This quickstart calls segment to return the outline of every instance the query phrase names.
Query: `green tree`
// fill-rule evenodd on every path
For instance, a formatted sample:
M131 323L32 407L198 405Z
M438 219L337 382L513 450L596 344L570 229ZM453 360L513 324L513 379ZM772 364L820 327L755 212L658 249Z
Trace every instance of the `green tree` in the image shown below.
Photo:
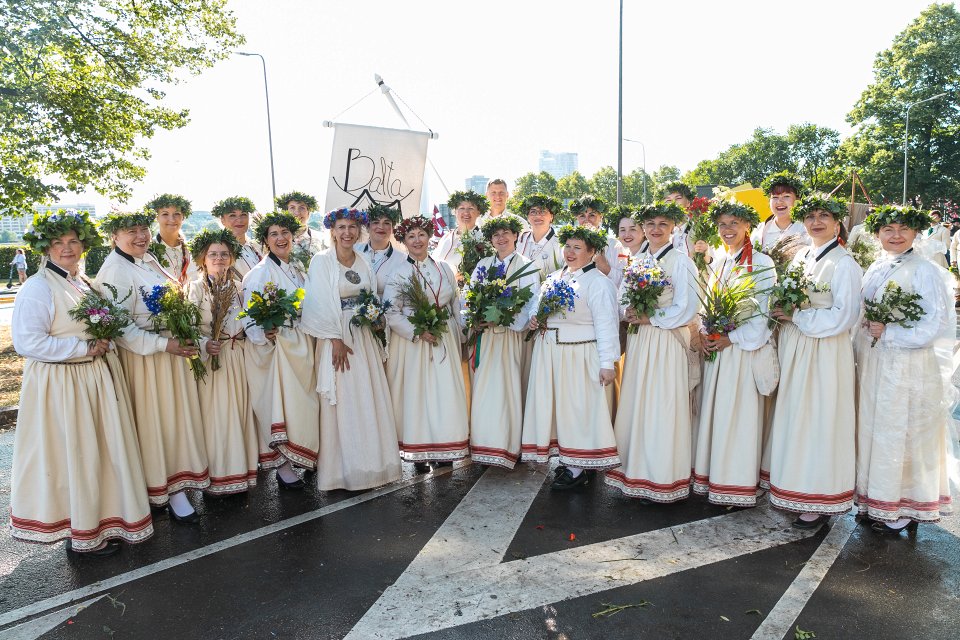
M757 127L750 140L740 144L735 144L719 154L716 159L701 161L696 168L685 175L683 180L691 184L720 184L732 186L748 182L758 187L765 177L774 172L785 170L796 171L797 167L791 155L787 136L780 135L769 129Z
M586 178L576 170L574 172L557 180L556 197L565 200L570 200L575 199L589 192L590 187Z
M163 85L177 82L184 73L197 74L227 56L244 41L224 0L0 0L0 122L0 212L20 216L37 203L49 202L63 191L93 188L103 194L121 199L129 197L131 183L145 176L143 162L150 156L142 143L158 130L183 127L188 121L188 112L163 105Z
M603 199L609 204L615 204L617 191L617 172L612 166L603 166L588 180L589 192L590 193Z
M640 168L636 168L628 174L623 176L622 185L622 204L637 206L651 202L654 197L654 184L652 178L648 175ZM644 178L646 182L646 201L644 201Z
M895 38L891 47L879 53L874 61L874 81L864 91L846 120L858 130L842 144L842 155L860 171L866 185L877 199L900 201L902 188L904 123L907 105L947 92L946 96L917 106L910 111L908 194L915 194L927 203L941 198L960 199L960 112L956 107L960 94L960 16L954 4L931 4Z
M544 171L537 173L528 173L522 176L515 181L513 193L511 193L512 199L518 202L530 195L537 193L554 196L557 190L557 180L550 174Z
M669 165L662 165L651 174L652 186L648 183L648 193L653 194L653 198L659 196L661 188L670 183L681 180L681 172L678 167Z
M843 179L844 173L838 164L838 153L840 142L840 135L836 130L807 123L799 125L791 125L788 129L786 137L792 164L796 167L796 174L812 189L829 192Z

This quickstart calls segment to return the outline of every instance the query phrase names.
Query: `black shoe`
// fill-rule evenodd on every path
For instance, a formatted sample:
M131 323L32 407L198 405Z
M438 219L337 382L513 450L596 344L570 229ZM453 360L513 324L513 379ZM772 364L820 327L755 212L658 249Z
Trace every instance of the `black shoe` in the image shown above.
M558 465L554 471L555 477L559 477L561 475L566 471L567 471L567 467L565 465L561 464L559 465Z
M918 527L918 521L912 521L903 527L897 528L891 527L884 522L874 521L871 525L871 529L876 533L880 535L885 535L896 536L905 531L909 534L915 534Z
M200 518L195 510L189 514L182 516L178 515L171 506L169 509L169 516L174 521L183 524L195 524L199 523Z
M150 509L153 514L161 514L167 511L168 504L159 505L151 504Z
M453 465L453 461L451 460L444 460L442 461L436 461L432 462L432 465L438 467L452 467Z
M431 469L430 464L426 462L414 462L414 468L417 473L430 473Z
M95 557L99 558L104 557L108 557L114 555L120 551L120 543L115 540L109 540L101 547L92 551L80 552L73 550L72 543L68 538L66 545L66 551L79 557Z
M568 468L564 468L563 473L556 477L550 487L555 490L566 490L587 485L590 481L587 473L582 471L578 476L574 477Z
M830 520L830 516L826 515L822 515L811 521L802 520L799 516L792 524L793 528L804 530L810 530L819 528L823 524Z
M299 478L297 480L289 482L284 481L277 471L276 477L278 488L285 490L302 490L305 488L305 484L303 480Z

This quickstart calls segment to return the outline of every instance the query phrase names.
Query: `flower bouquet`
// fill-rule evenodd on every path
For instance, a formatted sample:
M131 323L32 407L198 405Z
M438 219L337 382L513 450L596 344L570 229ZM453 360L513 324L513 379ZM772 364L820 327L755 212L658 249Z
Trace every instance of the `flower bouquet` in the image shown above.
M710 199L705 197L700 196L693 199L687 209L688 214L692 219L703 215L708 211L710 204Z
M695 244L696 242L703 241L709 246L713 248L718 248L721 242L716 225L712 220L709 215L701 214L691 218L689 235L691 243ZM694 252L692 256L693 260L699 271L706 270L706 256L702 253Z
M369 327L374 336L382 347L386 349L386 336L385 332L386 324L385 313L393 306L389 300L381 300L371 291L367 289L361 289L354 315L350 320L351 332L353 327Z
M531 287L520 287L514 285L519 279L538 271L537 267L531 263L508 277L503 264L495 270L489 270L485 267L478 268L476 274L466 286L465 293L466 309L464 313L465 325L464 333L467 337L467 344L471 346L476 343L484 324L490 323L496 326L508 326L513 323L517 315L534 294Z
M625 291L620 302L635 310L639 315L651 316L657 307L658 298L672 285L670 280L655 259L648 255L635 264L631 264L624 272L623 277ZM638 333L638 324L629 324L627 331L632 334Z
M398 293L403 305L411 308L412 312L407 318L414 327L414 336L418 337L426 333L438 338L447 331L450 317L450 311L448 307L439 305L438 301L430 299L418 275L413 275L398 285Z
M578 295L568 282L559 279L548 279L541 287L541 293L537 311L535 315L539 328L530 330L524 340L529 341L539 332L545 331L548 318L559 312L564 318L567 311L573 311L575 306Z
M908 329L911 325L907 323L919 321L925 313L917 301L922 299L922 295L915 293L907 293L898 285L891 280L886 286L880 301L870 300L865 300L865 320L872 322L878 322L884 324L896 324ZM871 348L877 344L879 338L873 338Z
M216 278L208 278L206 285L211 298L211 339L220 340L224 326L236 299L237 295L236 285L229 270ZM211 368L214 372L220 369L219 356L215 355L211 357Z
M794 310L804 308L803 305L809 303L809 291L817 290L822 286L815 283L806 275L803 265L797 265L787 270L780 276L776 284L771 288L770 299L770 307L781 307L786 313L791 314ZM768 320L770 328L777 324L776 319L771 318Z
M494 255L495 251L492 245L476 232L464 232L461 237L461 244L457 251L461 256L461 262L457 280L463 285L471 276L477 265L482 258L488 257Z
M118 293L116 288L108 283L103 283L104 287L110 291L112 300L93 290L88 291L69 312L71 318L85 324L85 329L94 341L102 339L113 340L123 335L124 329L132 323L130 312L121 305L134 293L131 288L123 299L118 300Z
M876 239L875 241L871 235L862 235L847 247L851 255L863 270L867 270L874 261L875 263L879 250Z
M300 307L305 293L303 289L299 288L288 294L285 289L279 289L275 282L267 282L262 292L254 291L251 295L247 308L238 314L238 318L248 318L255 324L265 331L270 331L286 326L292 326L292 319L298 316Z
M188 300L180 286L170 283L156 285L148 292L141 287L140 291L144 302L151 314L155 332L165 329L183 345L189 344L199 345L201 336L198 328L201 322L201 313L199 307ZM199 381L205 379L206 369L198 354L189 358L189 363L195 379Z
M703 324L703 329L707 338L714 340L728 334L759 313L759 306L754 296L756 292L756 284L752 275L738 267L728 280L717 280L703 287L703 295L698 293L702 307L700 314ZM706 352L705 361L715 361L718 352Z

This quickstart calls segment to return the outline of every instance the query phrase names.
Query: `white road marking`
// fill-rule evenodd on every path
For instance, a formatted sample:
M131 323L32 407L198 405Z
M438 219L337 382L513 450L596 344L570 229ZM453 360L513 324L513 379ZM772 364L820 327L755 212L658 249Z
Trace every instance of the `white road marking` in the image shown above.
M37 618L0 632L0 640L23 640L37 638L52 630L70 618L75 616L82 610L102 599L107 595L102 595Z
M853 515L846 515L837 519L824 540L807 562L775 606L753 635L750 640L781 640L793 626L797 618L822 581L847 542L857 525Z
M411 564L416 572L406 571L379 599L347 635L345 640L399 639L475 622L661 577L803 539L814 534L789 528L789 518L764 506L632 536L505 563L490 554L486 567L457 567L447 559L439 559L438 548L455 558L469 549L452 547L447 531L461 531L469 522L463 519L475 510L467 502L481 499L483 477ZM508 494L499 501L526 501L532 488L528 485L512 486L498 476L483 484ZM523 516L519 509L510 514L514 522L498 524L495 530L511 538ZM505 550L511 540L483 538L483 544ZM476 544L471 535L462 538L462 545Z
M0 615L0 627L4 627L35 615L43 613L118 587L122 585L219 552L323 517L330 514L367 502L402 489L451 472L452 468L439 468L429 475L421 475L356 496L313 511L309 512L190 551L86 586L45 599ZM456 466L461 468L468 463Z

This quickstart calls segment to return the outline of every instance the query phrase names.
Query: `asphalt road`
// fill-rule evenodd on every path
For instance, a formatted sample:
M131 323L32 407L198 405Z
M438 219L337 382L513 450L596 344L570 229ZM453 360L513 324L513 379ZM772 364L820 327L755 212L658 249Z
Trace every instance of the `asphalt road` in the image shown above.
M155 517L156 532L152 540L102 560L68 557L61 544L42 546L13 541L5 530L0 538L0 638L433 638L442 639L795 638L797 626L819 638L957 638L960 619L960 542L957 525L922 525L914 538L884 539L846 515L811 535L790 529L789 519L764 505L752 510L727 510L695 497L676 505L643 506L596 481L578 493L550 492L546 466L521 465L513 473L468 465L429 476L415 476L410 468L401 482L373 492L278 492L271 473L261 474L259 487L247 497L195 499L202 521L199 527L181 526L162 514ZM7 511L10 432L0 436L0 508ZM635 605L616 612L611 606Z

